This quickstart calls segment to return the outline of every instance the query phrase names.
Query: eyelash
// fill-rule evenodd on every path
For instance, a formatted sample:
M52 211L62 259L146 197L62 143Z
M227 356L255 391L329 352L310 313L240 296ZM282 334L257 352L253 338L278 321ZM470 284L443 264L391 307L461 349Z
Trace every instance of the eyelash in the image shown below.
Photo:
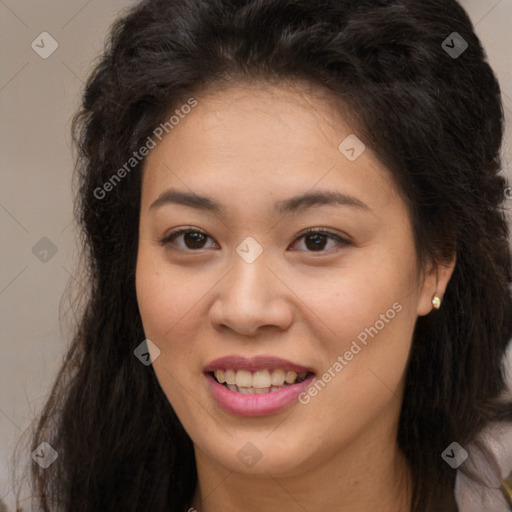
M298 235L294 242L311 235L317 234L324 235L336 241L341 245L347 246L350 245L350 241L341 237L338 235L330 231L323 228L309 228ZM191 227L183 228L168 234L162 239L158 241L162 246L169 246L175 238L186 233L198 233L204 235L208 238L211 238L207 233L199 229ZM197 249L182 248L172 249L187 252L199 252L205 249L202 248ZM327 250L313 251L298 251L300 252L304 252L324 254L331 254L332 248Z

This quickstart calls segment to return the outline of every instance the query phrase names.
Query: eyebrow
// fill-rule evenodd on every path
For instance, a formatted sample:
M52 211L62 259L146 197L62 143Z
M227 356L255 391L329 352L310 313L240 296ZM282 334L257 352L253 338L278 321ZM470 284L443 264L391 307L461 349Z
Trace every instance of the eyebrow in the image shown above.
M299 213L311 208L321 206L346 206L355 207L362 210L370 211L371 209L364 203L355 197L335 191L316 191L302 194L283 200L277 201L274 205L274 211L279 214L295 213ZM155 209L170 204L176 204L190 207L198 210L210 212L221 215L225 213L225 207L221 204L210 198L187 192L174 189L168 189L159 195L159 197L151 204L150 209Z

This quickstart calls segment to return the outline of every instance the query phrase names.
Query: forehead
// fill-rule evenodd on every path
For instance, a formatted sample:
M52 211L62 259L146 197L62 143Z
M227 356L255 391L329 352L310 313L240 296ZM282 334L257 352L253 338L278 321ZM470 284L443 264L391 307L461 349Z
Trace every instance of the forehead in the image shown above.
M149 194L152 202L168 187L190 192L199 190L234 201L263 200L280 197L279 191L283 189L293 194L321 188L336 190L343 186L342 194L354 196L357 191L375 194L374 200L389 200L394 188L388 172L368 147L364 146L341 111L334 108L333 99L322 91L308 90L301 86L294 87L256 84L239 86L195 96L198 105L182 118L147 157L144 165L143 200L147 203ZM349 156L362 152L353 160L347 158L346 149L348 143Z

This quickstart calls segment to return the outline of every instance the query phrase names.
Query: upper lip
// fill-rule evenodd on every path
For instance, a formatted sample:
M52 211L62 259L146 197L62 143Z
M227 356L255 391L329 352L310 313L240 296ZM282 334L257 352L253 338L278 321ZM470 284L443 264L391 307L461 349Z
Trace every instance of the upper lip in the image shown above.
M311 368L305 367L284 359L270 356L258 356L250 358L236 355L215 359L205 366L203 372L212 372L218 370L223 370L227 369L252 371L281 369L298 373L307 372L313 372Z

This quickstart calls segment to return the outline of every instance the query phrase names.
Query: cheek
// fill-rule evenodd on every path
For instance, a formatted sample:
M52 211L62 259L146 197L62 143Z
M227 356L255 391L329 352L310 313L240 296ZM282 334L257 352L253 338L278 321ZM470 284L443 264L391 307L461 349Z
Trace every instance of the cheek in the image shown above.
M334 374L336 383L332 386L333 394L327 393L324 397L338 401L341 389L347 400L357 402L379 396L380 392L389 393L388 387L398 394L398 388L406 366L416 319L416 303L417 299L416 272L413 255L402 248L401 254L383 251L355 261L339 274L339 279L321 288L321 293L309 294L309 305L329 328L326 335L320 338L325 355L323 366L326 381ZM369 409L375 404L367 403Z
M400 270L384 264L377 265L366 262L356 265L352 265L338 274L338 278L323 282L321 286L315 285L314 281L302 280L301 286L305 287L297 294L304 297L304 301L313 312L317 313L319 317L329 329L330 334L335 338L338 346L342 340L345 345L348 340L356 339L359 334L376 325L378 331L388 330L392 324L395 328L402 323L400 316L411 316L402 314L415 295L410 292L413 280L413 272L407 272L404 266ZM364 334L359 338L364 342Z
M191 313L195 308L200 307L201 298L204 294L203 288L196 286L191 286L191 281L178 271L171 272L171 267L158 253L154 248L141 246L137 262L136 277L136 289L139 308L146 336L163 345L167 344L172 339L175 332L180 331L180 339L187 335L182 330L186 315Z
M183 387L189 380L187 373L189 367L186 363L192 361L193 343L193 336L189 337L182 327L187 314L195 298L191 292L191 287L179 282L179 276L169 276L169 271L154 255L154 250L146 249L142 246L139 252L136 271L136 286L137 300L145 334L160 350L159 356L153 360L152 365L162 390L175 410L182 411L187 411L186 397L183 393Z
M172 299L170 291L165 285L161 272L150 264L150 259L145 257L143 251L139 256L136 273L136 290L139 309L146 336L154 341L161 340L164 332L172 328L174 317L177 311L173 308L169 308L169 301Z

